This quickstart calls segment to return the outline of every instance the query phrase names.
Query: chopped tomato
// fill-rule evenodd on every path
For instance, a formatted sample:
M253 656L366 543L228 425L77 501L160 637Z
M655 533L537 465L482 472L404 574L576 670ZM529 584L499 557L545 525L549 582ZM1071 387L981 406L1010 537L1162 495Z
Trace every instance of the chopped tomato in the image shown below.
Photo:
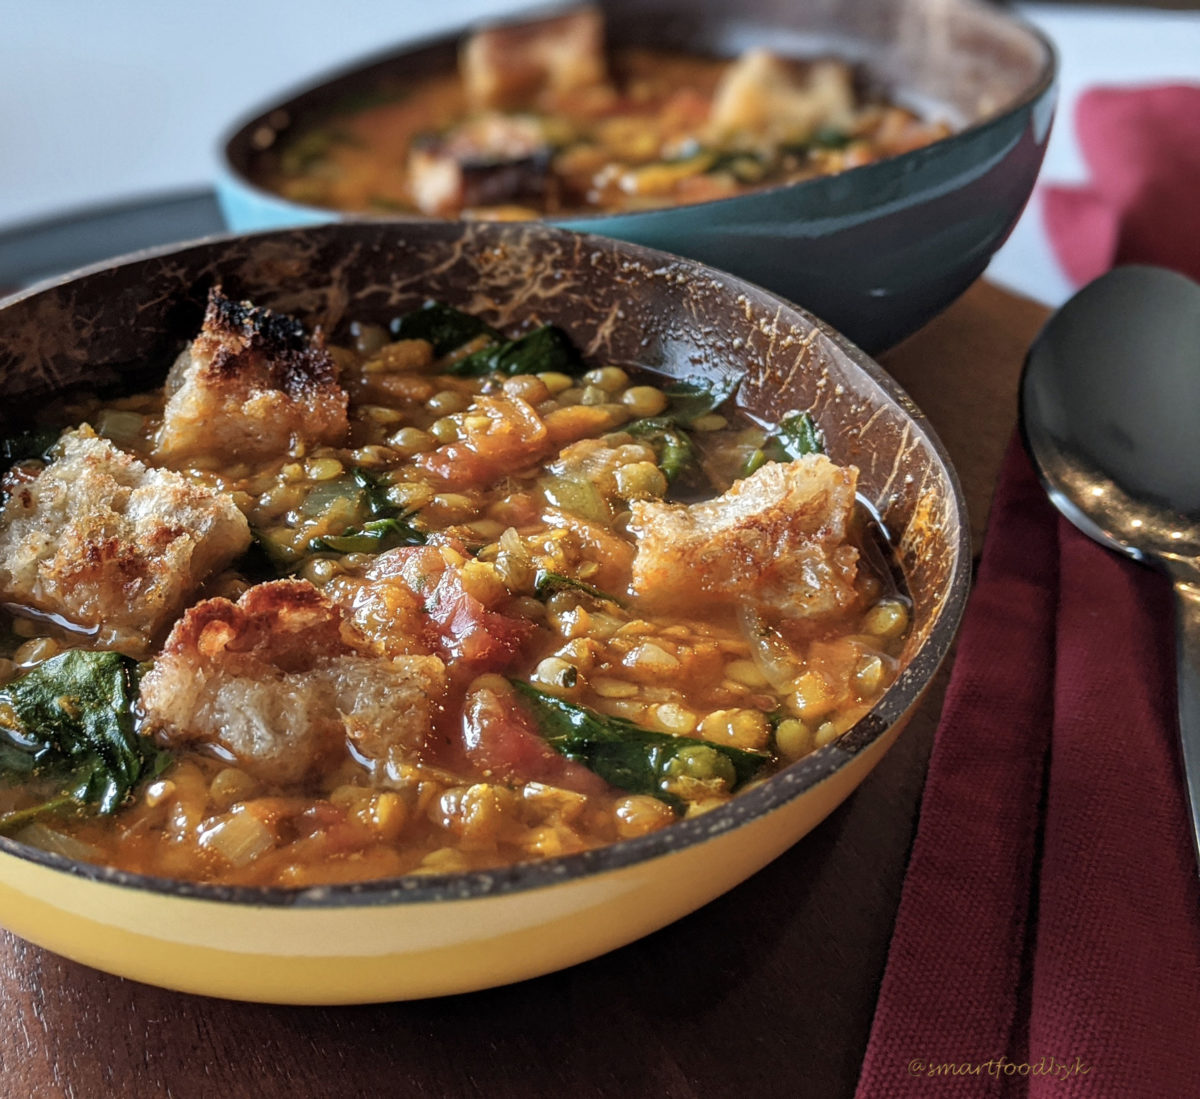
M511 470L530 465L543 458L551 446L546 426L533 407L521 398L498 395L479 397L468 411L457 417L463 437L458 440L421 455L417 464L445 481L448 488L461 488L487 484L498 479Z
M466 673L474 675L507 667L535 627L528 619L505 614L493 608L508 597L507 590L499 583L491 587L472 582L470 570L473 563L461 543L447 538L440 543L394 550L387 555L387 572L400 574L406 584L423 602L423 610L429 624L427 640L432 648L441 652L450 663L462 662Z
M487 609L478 599L463 590L459 575L448 568L443 574L427 607L427 613L436 626L440 639L440 647L449 659L467 661L473 671L495 671L506 667L518 653L523 642L535 628L529 620L507 616Z

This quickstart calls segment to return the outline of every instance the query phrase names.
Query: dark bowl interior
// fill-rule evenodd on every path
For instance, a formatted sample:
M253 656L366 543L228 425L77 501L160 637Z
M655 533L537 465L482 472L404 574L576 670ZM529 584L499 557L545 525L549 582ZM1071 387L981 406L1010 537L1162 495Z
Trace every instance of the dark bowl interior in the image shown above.
M434 899L522 888L655 855L744 820L804 792L880 736L911 708L949 647L966 595L970 565L965 508L954 472L923 416L889 377L829 327L758 288L686 260L604 238L583 236L535 224L353 222L206 241L101 267L10 299L0 309L0 430L29 426L30 412L50 395L73 386L147 385L162 378L173 357L199 326L208 287L219 281L229 294L298 315L337 337L351 320L385 321L434 297L480 315L502 330L549 322L564 327L591 363L641 366L679 377L743 374L738 400L751 412L772 419L791 409L809 409L826 437L831 458L860 467L860 493L886 529L914 606L914 625L898 681L867 716L844 736L710 814L600 851L515 868L510 874L471 874L323 889L318 903L344 902L351 897ZM0 848L84 874L129 882L133 876L74 864L0 838ZM265 891L174 884L180 891L261 901ZM293 903L298 894L276 890L278 903Z
M892 345L945 307L981 273L1024 209L1042 160L1053 114L1056 62L1053 48L1039 33L1002 10L978 0L822 0L801 4L778 0L693 0L601 0L613 46L644 45L726 56L763 43L792 57L839 55L861 66L868 79L901 102L952 121L958 132L928 147L831 177L769 188L709 203L633 213L560 216L553 223L687 255L772 289L820 316L870 352ZM230 227L241 230L325 220L347 216L283 199L258 186L281 137L382 84L400 87L455 66L457 34L381 56L322 80L259 110L239 124L225 143L218 189Z

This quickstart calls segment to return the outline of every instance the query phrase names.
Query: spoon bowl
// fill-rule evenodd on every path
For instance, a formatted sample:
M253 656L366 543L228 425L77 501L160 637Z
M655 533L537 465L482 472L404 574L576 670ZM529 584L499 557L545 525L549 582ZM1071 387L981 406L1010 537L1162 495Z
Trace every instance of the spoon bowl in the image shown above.
M1198 861L1200 857L1200 285L1177 273L1149 266L1119 267L1086 286L1049 320L1029 351L1020 387L1021 421L1024 440L1053 503L1075 526L1100 543L1168 573L1175 588L1180 731Z

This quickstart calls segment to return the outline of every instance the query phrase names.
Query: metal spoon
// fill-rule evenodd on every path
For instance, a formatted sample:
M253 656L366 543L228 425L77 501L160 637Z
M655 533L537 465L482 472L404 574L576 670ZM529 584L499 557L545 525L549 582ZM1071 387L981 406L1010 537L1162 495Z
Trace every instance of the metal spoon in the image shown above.
M1022 431L1052 502L1075 526L1100 543L1167 572L1175 590L1179 725L1197 855L1200 862L1200 285L1180 275L1155 267L1132 266L1117 268L1088 285L1052 316L1029 351L1020 389Z

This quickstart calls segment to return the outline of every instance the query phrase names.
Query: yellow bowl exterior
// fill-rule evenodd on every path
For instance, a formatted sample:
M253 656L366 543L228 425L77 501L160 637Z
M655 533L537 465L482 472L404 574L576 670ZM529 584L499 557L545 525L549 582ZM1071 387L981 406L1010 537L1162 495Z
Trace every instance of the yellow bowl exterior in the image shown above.
M472 898L404 903L292 906L236 904L93 880L0 852L0 923L21 937L74 960L114 974L182 991L241 1000L298 1004L346 1004L422 998L488 988L549 973L618 948L689 913L748 878L817 825L865 778L900 732L901 721L828 778L770 812L685 847L604 873L583 875L544 887Z

